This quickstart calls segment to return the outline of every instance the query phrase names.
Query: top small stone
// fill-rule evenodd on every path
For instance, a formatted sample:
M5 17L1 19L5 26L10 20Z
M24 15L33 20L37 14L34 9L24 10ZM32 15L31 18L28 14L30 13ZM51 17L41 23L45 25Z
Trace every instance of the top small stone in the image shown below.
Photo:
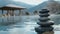
M43 9L38 13L48 13L49 11L50 10L44 9Z

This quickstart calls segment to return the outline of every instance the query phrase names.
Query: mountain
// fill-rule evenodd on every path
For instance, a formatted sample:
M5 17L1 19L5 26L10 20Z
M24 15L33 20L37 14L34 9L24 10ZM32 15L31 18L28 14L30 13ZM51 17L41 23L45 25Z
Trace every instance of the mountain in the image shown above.
M28 8L34 7L33 6L22 2L18 2L6 0L0 0L0 7L4 6L8 4L12 4L25 7Z
M47 1L44 2L36 6L29 9L27 10L30 12L32 12L36 10L40 10L44 8L46 5L47 7Z

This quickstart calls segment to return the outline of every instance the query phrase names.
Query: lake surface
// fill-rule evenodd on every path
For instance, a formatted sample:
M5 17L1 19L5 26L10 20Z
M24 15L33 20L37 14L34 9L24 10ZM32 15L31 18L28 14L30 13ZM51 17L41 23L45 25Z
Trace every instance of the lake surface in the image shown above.
M4 26L6 25L0 25L0 34L37 34L34 29L36 27L40 25L35 24L38 22L39 16L21 16L20 19L21 17L20 21L10 25ZM54 27L54 34L59 34L60 32L60 25L56 25L52 26ZM52 16L52 18L53 18L53 17ZM16 17L16 19L17 19L17 18Z

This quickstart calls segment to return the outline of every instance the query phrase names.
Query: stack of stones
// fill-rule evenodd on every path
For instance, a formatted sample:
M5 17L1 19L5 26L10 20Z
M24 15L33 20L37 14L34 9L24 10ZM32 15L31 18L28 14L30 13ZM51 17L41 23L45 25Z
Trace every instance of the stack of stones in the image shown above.
M39 17L40 16L39 22L37 24L40 26L36 28L35 27L35 31L38 33L36 34L53 34L54 32L53 31L53 27L52 26L54 23L50 21L49 17L48 19L49 14L47 13L50 12L46 9L42 9L39 13L40 13Z

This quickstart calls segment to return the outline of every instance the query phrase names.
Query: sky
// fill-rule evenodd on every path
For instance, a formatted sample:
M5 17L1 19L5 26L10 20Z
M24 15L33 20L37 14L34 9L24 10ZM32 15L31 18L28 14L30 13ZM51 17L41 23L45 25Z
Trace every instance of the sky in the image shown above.
M22 2L32 5L37 5L47 0L12 0L18 2Z

